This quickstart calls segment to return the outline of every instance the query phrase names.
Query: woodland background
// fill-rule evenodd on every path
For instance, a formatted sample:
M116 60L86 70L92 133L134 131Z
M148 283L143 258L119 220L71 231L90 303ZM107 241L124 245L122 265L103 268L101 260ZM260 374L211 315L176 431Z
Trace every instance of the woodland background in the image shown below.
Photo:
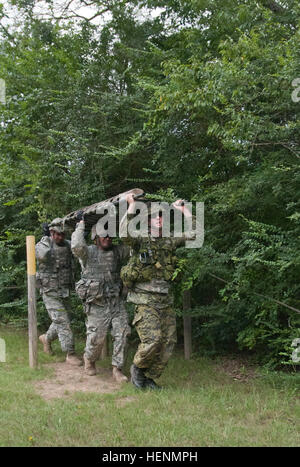
M180 280L176 284L176 308L178 316L182 315L182 291L190 287L192 295L193 339L194 352L212 355L228 352L250 351L262 364L275 368L291 361L291 341L299 336L299 312L285 307L269 299L275 299L299 310L300 249L299 163L300 151L300 102L292 101L293 81L300 76L300 5L298 1L238 0L77 1L81 5L94 10L90 16L80 16L73 8L73 2L60 2L59 15L51 0L47 1L48 15L36 14L37 1L14 0L0 5L0 77L6 82L6 104L0 105L0 324L26 326L27 306L25 250L25 235L33 234L40 240L42 223L134 187L139 187L161 199L171 202L178 198L205 202L205 240L202 249L180 251ZM79 332L84 332L84 322L80 304L74 296L74 325ZM46 314L40 302L38 315L41 327L46 324ZM182 320L178 318L179 338L182 333ZM11 20L11 10L18 11Z

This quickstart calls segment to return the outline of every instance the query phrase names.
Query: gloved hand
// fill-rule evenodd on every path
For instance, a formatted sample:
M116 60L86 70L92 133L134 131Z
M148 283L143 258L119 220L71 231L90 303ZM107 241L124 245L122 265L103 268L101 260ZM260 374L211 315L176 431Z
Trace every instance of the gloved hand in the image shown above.
M76 215L76 221L79 222L82 220L84 220L84 212L83 210L79 210Z
M43 236L48 236L49 238L50 234L49 225L48 223L44 223L43 222L42 227Z

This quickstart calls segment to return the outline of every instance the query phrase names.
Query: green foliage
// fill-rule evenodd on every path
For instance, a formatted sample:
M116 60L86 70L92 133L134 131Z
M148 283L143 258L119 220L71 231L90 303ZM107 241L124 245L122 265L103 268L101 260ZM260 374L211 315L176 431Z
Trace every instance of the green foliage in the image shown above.
M24 237L30 233L40 235L39 226L42 222L139 185L153 197L173 201L177 198L205 202L205 241L202 250L182 250L177 274L181 281L176 285L177 309L180 315L182 289L192 289L195 345L202 351L215 353L239 347L256 353L261 361L274 367L290 360L292 339L299 336L299 313L278 303L279 301L300 310L299 285L299 181L299 156L300 104L292 101L292 81L299 76L299 30L300 8L297 1L275 2L247 0L197 0L137 1L111 2L109 19L96 26L87 21L76 23L37 19L29 3L13 2L23 8L23 26L10 32L3 30L0 44L1 76L6 80L7 104L1 106L0 163L0 225L1 271L0 278L1 316L25 316ZM142 6L150 9L163 8L156 18L138 15Z
M179 196L205 202L205 244L200 251L183 252L185 272L182 287L193 288L194 314L194 333L201 346L212 351L226 350L234 345L257 352L263 362L275 367L290 358L292 338L299 336L299 313L273 302L272 298L300 309L298 276L299 272L299 174L299 108L291 99L291 81L299 75L299 34L296 26L299 22L299 6L294 2L287 2L289 7L279 15L266 5L256 2L200 2L194 2L187 20L191 24L173 33L172 57L168 50L163 61L165 80L147 81L146 87L152 94L149 116L142 138L155 146L151 169L161 171L160 181L165 182L167 189L173 188ZM185 2L171 2L177 15L185 16ZM202 14L204 3L207 7L206 14Z

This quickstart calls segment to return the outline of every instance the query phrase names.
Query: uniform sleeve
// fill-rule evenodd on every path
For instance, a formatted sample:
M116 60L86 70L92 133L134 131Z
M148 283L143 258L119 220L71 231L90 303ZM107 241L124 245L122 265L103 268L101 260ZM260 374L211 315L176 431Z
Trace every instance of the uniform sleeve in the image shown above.
M68 243L70 255L71 272L72 282L73 284L75 281L75 262L74 257L72 253L71 244L70 240L66 240L67 244Z
M192 215L191 229L183 233L184 234L180 237L173 237L172 240L175 245L176 249L177 248L185 245L186 240L193 240L196 238L197 230L197 223L196 216L194 215Z
M39 262L42 263L47 261L50 255L51 247L51 238L47 236L44 236L36 245L35 249L36 253L36 257Z
M123 217L120 222L119 231L119 235L124 245L125 246L133 248L137 248L140 243L140 238L134 237L129 236L127 230L127 226L131 219L135 218L135 214L128 214L126 213Z
M75 257L79 259L85 264L86 261L88 256L88 246L86 242L84 237L85 227L84 223L78 223L76 228L71 237L71 249Z
M120 258L121 263L123 263L127 261L130 255L130 249L131 249L129 245L123 244L125 245L118 245L118 250Z

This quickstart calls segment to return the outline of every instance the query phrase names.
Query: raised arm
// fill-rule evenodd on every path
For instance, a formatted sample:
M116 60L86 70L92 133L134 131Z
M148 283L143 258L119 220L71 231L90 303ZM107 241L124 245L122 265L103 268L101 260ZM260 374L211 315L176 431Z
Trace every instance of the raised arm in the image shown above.
M133 194L129 194L126 196L126 200L129 205L129 206L126 212L120 222L119 229L119 235L124 245L135 248L134 247L139 243L139 238L133 237L131 237L128 233L127 229L128 225L128 222L135 217L135 200Z
M85 224L83 220L81 220L77 225L75 230L72 234L71 239L71 248L74 255L76 257L82 261L84 265L88 256L88 246L85 240L84 234L85 230Z
M184 234L180 237L174 237L173 240L177 248L178 247L182 246L185 244L186 240L194 240L197 238L197 234L198 232L198 236L202 232L201 225L199 221L190 211L185 205L183 200L178 200L173 203L174 208L179 210L180 211L181 211L185 218L189 220L191 224L191 229L183 233ZM201 245L198 246L202 246L203 240L201 244Z

